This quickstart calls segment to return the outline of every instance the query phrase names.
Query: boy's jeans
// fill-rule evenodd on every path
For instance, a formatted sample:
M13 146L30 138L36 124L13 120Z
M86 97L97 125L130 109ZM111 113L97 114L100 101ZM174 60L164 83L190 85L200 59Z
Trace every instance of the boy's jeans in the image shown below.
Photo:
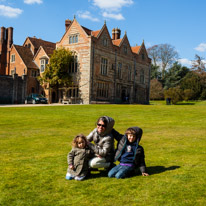
M109 171L108 176L109 177L116 177L117 179L122 178L128 177L132 172L134 169L134 167L128 166L124 166L119 164L119 165L116 166Z

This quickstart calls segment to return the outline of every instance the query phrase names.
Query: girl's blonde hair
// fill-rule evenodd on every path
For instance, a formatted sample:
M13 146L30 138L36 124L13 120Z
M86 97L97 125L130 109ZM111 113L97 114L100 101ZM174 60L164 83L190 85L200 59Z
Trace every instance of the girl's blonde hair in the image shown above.
M85 142L85 147L87 144L87 139L85 135L81 134L78 135L73 139L72 146L77 148L79 146L77 146L80 139L83 139Z

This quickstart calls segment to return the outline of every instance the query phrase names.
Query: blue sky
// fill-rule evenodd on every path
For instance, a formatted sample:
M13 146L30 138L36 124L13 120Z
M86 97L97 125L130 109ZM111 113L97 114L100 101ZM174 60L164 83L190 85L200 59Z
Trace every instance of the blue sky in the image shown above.
M206 59L206 0L57 0L0 0L0 27L14 27L14 44L22 45L28 36L32 37L35 36L44 40L55 42L59 42L65 31L65 20L69 19L73 20L74 16L81 25L93 30L98 30L102 28L105 20L111 35L112 28L120 27L123 36L126 31L131 46L139 45L144 41L147 48L153 45L168 43L175 47L179 55L181 63L189 67L191 59L193 61L196 54Z

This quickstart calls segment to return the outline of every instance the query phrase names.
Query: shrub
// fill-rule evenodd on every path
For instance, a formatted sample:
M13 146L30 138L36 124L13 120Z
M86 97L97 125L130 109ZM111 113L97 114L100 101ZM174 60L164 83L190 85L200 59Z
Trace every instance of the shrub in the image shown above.
M183 95L183 99L186 101L193 99L193 98L195 94L193 90L191 89L185 89Z
M160 100L164 99L164 91L161 83L156 79L152 79L150 82L150 99L153 100Z
M170 88L164 92L165 99L167 98L171 98L171 100L172 104L176 104L178 102L183 100L183 90L178 87L174 87L176 88Z

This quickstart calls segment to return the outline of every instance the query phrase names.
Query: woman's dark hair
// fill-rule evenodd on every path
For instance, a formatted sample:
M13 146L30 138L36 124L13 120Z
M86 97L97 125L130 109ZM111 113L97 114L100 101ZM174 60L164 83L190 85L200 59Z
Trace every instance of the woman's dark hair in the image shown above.
M85 147L87 144L87 139L85 135L81 134L78 135L73 139L72 146L77 148L78 146L77 145L80 139L83 139L85 142Z
M96 125L100 122L98 121L103 121L106 127L107 127L107 122L108 124L106 117L102 116L103 117L99 117L96 123Z

